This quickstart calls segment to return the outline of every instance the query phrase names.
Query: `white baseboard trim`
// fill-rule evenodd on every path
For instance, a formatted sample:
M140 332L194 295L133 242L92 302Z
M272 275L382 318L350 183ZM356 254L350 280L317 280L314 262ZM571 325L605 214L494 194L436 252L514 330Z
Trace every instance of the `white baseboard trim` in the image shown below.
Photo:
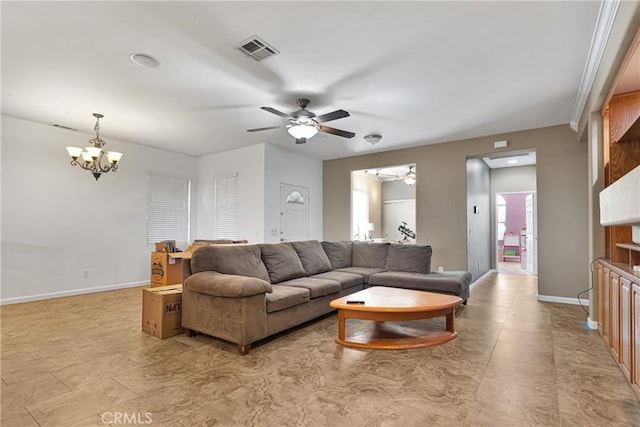
M0 299L0 305L5 305L21 303L49 299L72 296L77 295L107 291L149 285L149 281L142 281L138 282L134 282L88 288L78 289L34 295L29 296Z
M480 277L477 279L472 283L471 283L469 288L470 290L483 281L487 276L491 274L496 273L496 271L495 269L491 269L485 273Z
M599 324L597 321L593 321L590 316L587 319L587 325L588 325L590 330L598 330L599 328Z
M582 304L584 306L589 306L589 300L587 299L570 298L564 297L550 296L542 295L538 295L536 300L543 302L549 302L565 304L578 305Z

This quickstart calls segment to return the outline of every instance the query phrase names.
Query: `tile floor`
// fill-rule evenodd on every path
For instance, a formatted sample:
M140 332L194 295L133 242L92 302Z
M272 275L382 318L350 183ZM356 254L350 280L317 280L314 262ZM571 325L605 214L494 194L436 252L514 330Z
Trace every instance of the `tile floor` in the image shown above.
M236 346L207 336L189 338L183 335L161 341L140 331L141 291L137 288L1 307L1 426L95 426L132 424L162 426L430 426L640 426L640 402L623 376L597 332L583 330L584 312L576 306L536 302L536 277L494 273L473 289L468 305L455 313L459 338L438 347L401 351L366 351L343 348L334 343L337 323L335 313L256 345L245 358L236 354Z

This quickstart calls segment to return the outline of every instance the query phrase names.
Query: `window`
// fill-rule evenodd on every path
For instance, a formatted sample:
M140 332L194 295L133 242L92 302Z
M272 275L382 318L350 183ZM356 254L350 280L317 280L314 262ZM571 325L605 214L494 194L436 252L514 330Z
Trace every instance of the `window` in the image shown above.
M496 194L496 207L497 229L497 240L504 240L504 235L506 231L506 201L502 195Z
M147 245L164 240L175 240L178 245L190 242L190 180L185 178L177 178L147 174L148 187L147 214Z
M369 231L368 229L369 217L369 195L364 192L356 190L352 190L352 240L367 240Z
M216 178L215 183L215 239L237 239L238 208L237 193L237 183L238 177L236 176Z

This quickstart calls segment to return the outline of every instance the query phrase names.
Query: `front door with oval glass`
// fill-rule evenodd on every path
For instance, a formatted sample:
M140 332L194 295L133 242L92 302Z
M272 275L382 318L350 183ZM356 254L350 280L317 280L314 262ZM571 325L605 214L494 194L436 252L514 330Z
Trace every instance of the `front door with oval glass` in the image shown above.
M280 220L279 226L280 234L280 241L300 241L309 239L309 224L310 220L309 199L309 187L280 183L280 215L279 213Z

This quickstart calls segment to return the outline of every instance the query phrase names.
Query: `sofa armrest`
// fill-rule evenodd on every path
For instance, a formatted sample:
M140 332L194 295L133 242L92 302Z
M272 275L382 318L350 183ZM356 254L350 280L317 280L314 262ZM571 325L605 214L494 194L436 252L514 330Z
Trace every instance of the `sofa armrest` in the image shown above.
M194 274L190 276L185 280L184 285L189 290L204 294L220 297L240 298L269 293L273 291L271 284L261 279L252 277L224 274L213 271L206 271Z

